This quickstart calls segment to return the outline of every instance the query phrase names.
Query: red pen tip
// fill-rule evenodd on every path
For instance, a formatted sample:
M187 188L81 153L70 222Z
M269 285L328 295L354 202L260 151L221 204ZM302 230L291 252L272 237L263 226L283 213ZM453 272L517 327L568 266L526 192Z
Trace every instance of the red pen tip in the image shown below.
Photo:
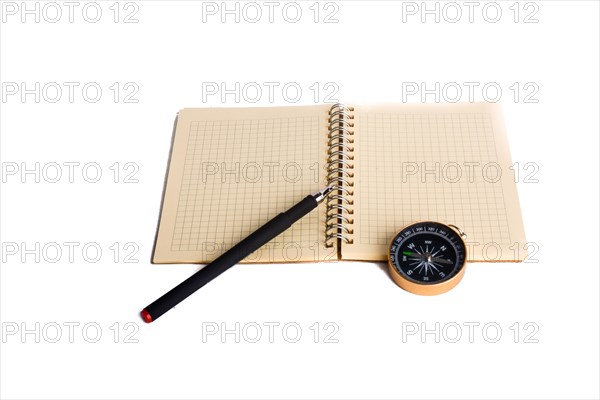
M147 323L151 323L153 321L152 317L146 309L142 310L140 314L141 314L142 319Z

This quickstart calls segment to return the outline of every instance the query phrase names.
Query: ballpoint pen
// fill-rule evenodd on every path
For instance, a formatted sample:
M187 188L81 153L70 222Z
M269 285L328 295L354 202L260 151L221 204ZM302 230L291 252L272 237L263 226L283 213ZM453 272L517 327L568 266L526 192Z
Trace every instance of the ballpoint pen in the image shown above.
M294 223L314 209L335 189L332 185L324 189L307 196L301 201L286 211L279 214L226 252L146 307L140 313L143 320L148 323L154 321L196 291L256 250L289 228Z

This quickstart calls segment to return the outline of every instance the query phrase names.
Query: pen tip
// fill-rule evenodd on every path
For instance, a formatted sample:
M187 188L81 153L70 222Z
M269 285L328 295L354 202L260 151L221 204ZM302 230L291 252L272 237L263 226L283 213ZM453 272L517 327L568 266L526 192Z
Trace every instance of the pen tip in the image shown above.
M312 195L318 203L320 203L334 190L334 186L333 185L327 187L312 194Z
M142 318L146 323L150 323L153 321L152 317L146 309L143 309L140 314Z
M334 190L334 186L329 186L327 187L321 191L321 195L324 197L326 197Z

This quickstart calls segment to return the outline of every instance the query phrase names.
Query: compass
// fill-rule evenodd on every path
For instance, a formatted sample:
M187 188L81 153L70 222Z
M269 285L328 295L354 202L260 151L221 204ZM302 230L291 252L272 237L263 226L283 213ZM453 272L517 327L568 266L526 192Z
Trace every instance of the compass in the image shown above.
M443 293L448 291L458 284L464 275L466 255L466 248L464 240L466 236L460 229L453 225L447 225L436 222L427 221L415 223L404 228L392 239L388 256L388 265L391 277L402 288L412 293L423 295L434 295Z

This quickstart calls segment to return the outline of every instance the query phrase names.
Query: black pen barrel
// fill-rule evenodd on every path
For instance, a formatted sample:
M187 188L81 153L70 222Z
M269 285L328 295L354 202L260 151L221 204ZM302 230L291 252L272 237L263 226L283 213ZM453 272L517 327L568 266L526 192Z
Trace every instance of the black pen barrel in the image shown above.
M295 222L304 216L318 205L316 200L312 195L307 197L285 212L279 214L268 222L213 261L149 305L142 312L142 316L146 322L152 322L196 291L259 248L286 230Z

